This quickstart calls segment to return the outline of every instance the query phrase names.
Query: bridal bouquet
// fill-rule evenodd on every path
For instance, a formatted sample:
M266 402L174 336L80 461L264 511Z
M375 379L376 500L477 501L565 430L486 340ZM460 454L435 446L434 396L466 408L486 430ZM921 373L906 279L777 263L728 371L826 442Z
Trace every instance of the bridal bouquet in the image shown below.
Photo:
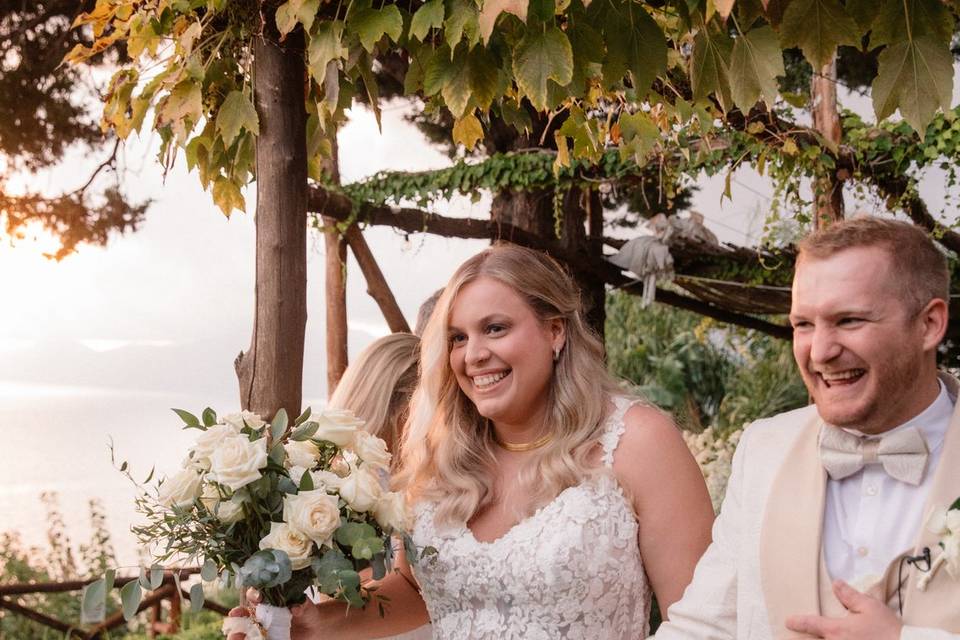
M146 516L147 523L132 529L142 542L154 543L158 562L185 557L203 561L207 580L218 575L223 582L259 589L268 607L259 606L255 618L227 618L224 631L245 631L248 638L289 638L289 615L285 607L303 602L308 587L357 607L365 606L375 595L362 584L358 571L371 567L374 579L382 578L392 568L391 534L403 538L409 556L415 563L417 554L407 534L411 525L402 494L383 490L391 456L382 440L362 430L362 422L348 411L305 412L291 424L282 408L270 424L249 411L220 417L208 407L199 418L186 411L175 410L188 428L200 431L177 473L144 492L137 500L138 509Z

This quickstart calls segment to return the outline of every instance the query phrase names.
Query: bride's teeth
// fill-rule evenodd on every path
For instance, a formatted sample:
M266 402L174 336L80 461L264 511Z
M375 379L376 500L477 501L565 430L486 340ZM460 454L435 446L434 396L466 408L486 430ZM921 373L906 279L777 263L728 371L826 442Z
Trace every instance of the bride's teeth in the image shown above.
M474 385L478 387L485 387L494 384L504 378L507 374L507 372L498 372L500 373L478 376L473 378Z

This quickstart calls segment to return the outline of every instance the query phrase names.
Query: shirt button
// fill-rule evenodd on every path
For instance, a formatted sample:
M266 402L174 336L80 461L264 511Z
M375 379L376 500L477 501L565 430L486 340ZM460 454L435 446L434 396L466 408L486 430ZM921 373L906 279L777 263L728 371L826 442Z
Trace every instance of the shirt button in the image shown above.
M862 557L866 557L869 553L869 549L864 546L860 546L862 547L857 548L857 552L858 556Z
M871 484L872 485L867 485L865 489L865 494L868 496L876 496L878 492L878 490L876 486Z

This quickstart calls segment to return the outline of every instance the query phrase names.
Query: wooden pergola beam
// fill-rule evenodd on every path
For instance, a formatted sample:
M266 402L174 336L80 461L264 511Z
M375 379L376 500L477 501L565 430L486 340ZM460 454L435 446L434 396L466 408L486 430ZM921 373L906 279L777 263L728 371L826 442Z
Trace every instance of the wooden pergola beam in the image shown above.
M346 240L358 263L367 283L367 292L378 304L391 331L395 333L400 332L410 333L410 328L399 306L360 229L352 224L345 233Z
M308 197L308 211L323 211L325 216L341 221L351 220L368 224L391 226L409 233L426 232L448 237L475 239L503 239L544 251L577 269L593 274L605 282L633 294L642 293L642 285L633 282L616 267L602 259L566 249L554 240L544 238L509 224L471 218L456 218L429 213L420 209L364 205L356 213L352 202L345 195L312 185ZM672 291L658 288L656 296L662 302L731 324L761 331L778 338L790 339L792 332L788 327L743 314L739 314Z

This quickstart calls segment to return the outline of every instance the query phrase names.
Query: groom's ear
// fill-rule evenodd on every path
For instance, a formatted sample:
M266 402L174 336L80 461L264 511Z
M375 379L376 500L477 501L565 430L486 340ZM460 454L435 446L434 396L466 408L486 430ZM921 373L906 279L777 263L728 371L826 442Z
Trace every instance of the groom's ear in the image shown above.
M918 321L922 323L923 339L923 350L927 352L935 350L943 339L948 325L948 305L942 298L934 298L919 312Z

